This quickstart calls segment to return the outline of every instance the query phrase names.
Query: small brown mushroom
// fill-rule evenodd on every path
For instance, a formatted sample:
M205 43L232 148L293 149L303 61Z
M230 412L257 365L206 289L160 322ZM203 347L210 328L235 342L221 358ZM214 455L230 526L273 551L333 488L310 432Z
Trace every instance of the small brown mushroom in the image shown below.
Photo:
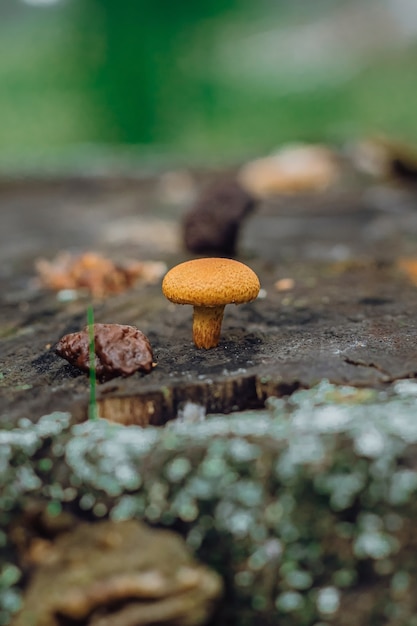
M219 258L202 258L185 262L171 269L164 277L162 287L164 295L171 301L178 304L190 304L194 306L193 317L193 340L197 348L209 349L218 346L225 305L230 303L239 304L254 300L258 295L260 288L259 280L254 271L244 264L231 259Z
M141 331L132 326L116 324L94 324L95 368L97 379L103 381L119 376L127 377L139 370L148 374L154 366L152 349L149 340ZM89 358L89 337L88 326L81 331L65 335L58 343L55 348L56 353L73 365L84 371L89 372L90 367Z

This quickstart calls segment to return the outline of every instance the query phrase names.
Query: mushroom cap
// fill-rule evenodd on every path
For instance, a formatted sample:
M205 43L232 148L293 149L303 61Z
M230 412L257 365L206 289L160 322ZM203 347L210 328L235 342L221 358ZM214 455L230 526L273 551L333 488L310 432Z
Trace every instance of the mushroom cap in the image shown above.
M209 307L220 306L230 303L239 304L253 300L257 297L260 289L260 283L256 274L246 265L235 260L224 258L202 258L188 261L180 264L171 269L164 277L162 285L162 290L166 298L175 303Z

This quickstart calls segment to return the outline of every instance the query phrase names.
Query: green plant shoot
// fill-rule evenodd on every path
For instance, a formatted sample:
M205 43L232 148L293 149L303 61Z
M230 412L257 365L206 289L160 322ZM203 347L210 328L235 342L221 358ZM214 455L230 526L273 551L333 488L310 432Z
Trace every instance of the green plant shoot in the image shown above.
M98 419L98 410L96 396L96 379L95 356L94 320L94 311L92 305L90 305L87 310L87 319L89 342L89 372L90 392L88 413L89 419L95 420Z

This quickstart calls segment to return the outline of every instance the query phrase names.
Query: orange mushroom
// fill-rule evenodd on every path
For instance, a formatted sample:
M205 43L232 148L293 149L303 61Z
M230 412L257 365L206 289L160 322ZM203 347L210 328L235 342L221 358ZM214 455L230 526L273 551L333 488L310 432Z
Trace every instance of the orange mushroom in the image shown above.
M223 258L203 258L184 262L173 268L165 275L162 285L162 289L166 298L177 304L188 304L193 305L193 341L197 348L209 349L218 346L225 305L230 303L239 304L254 300L258 295L260 288L259 280L254 271L244 264L235 260Z

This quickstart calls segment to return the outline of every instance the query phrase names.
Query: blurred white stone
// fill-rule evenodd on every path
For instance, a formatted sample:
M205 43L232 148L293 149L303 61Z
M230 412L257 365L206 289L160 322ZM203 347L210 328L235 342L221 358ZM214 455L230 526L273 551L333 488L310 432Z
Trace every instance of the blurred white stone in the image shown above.
M287 194L310 191L323 191L337 180L339 173L339 166L333 152L325 146L321 145L293 144L284 147L274 154L249 162L243 166L238 174L238 179L241 185L249 192L261 198L267 197L282 193Z
M192 402L185 402L178 410L177 416L177 420L189 423L201 422L205 420L206 414L206 408L199 404Z

